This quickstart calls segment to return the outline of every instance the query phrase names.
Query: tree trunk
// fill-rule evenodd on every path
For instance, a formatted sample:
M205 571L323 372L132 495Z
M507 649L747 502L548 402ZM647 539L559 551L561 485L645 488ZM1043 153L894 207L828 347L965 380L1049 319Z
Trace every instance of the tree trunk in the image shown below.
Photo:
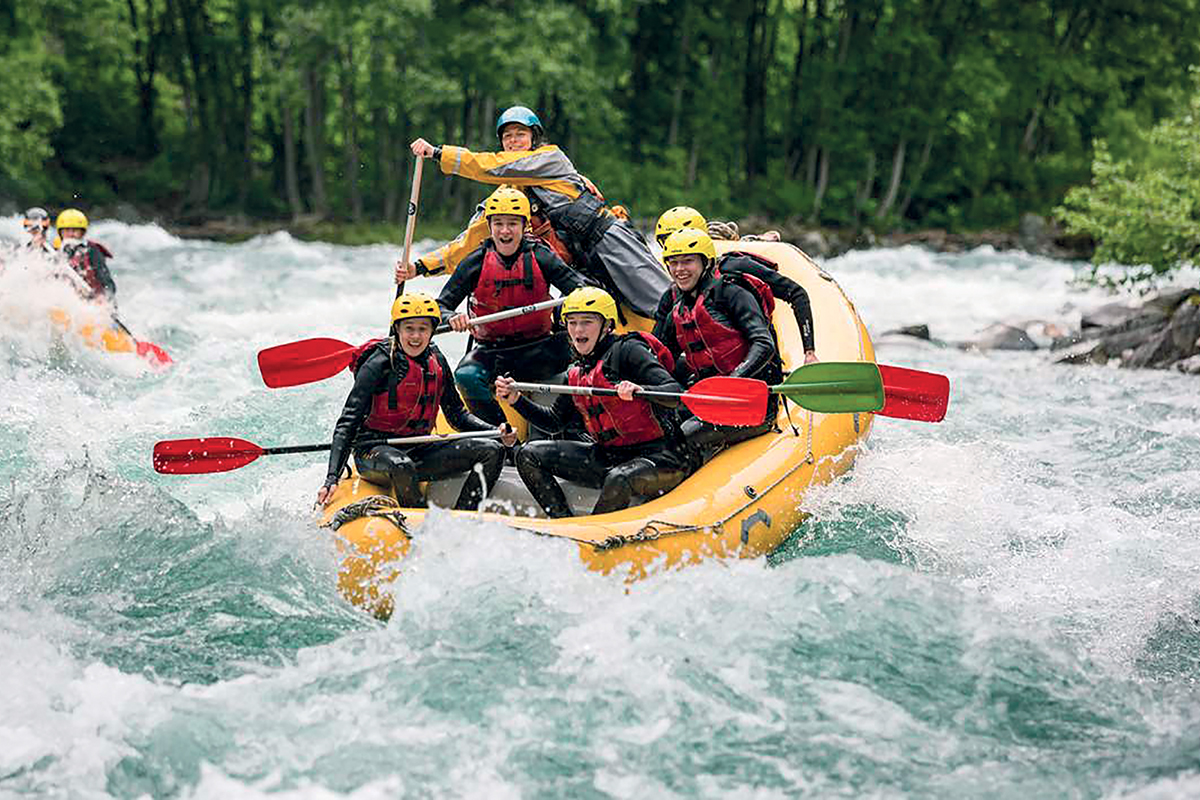
M934 138L935 125L927 134L920 158L911 178L909 185L897 213L900 218L904 217L918 187L930 159Z
M298 176L295 131L295 111L289 98L285 96L281 104L282 125L283 129L285 186L290 210L294 222L300 219L304 211L300 193Z
M155 85L160 38L160 32L155 29L155 17L154 0L146 0L145 29L145 41L143 41L136 0L128 0L134 44L134 72L138 90L139 116L136 152L143 158L153 157L159 151L155 117L157 95Z
M877 158L876 153L872 149L868 154L868 159L865 177L859 188L856 198L854 213L855 227L859 225L862 213L873 191Z
M307 97L304 111L305 127L305 147L310 174L312 201L310 205L318 219L323 219L328 216L329 210L324 176L322 131L323 127L324 105L323 99L324 85L318 74L317 66L309 65L303 70L303 79Z
M243 166L240 177L238 204L239 209L245 212L251 185L255 177L256 168L253 159L253 126L254 106L253 102L255 86L253 76L253 65L254 51L252 42L250 12L247 0L239 0L238 9L239 31L242 49L241 84L243 121L242 140L242 160Z
M346 178L348 182L352 217L355 222L361 222L363 217L363 203L360 182L362 162L359 144L358 121L354 70L355 62L352 42L347 42L341 73L341 94L343 122L345 127L345 160Z
M891 176L887 192L875 214L875 220L880 221L886 218L896 200L904 167L907 143L907 139L901 139L894 152Z
M820 148L820 164L812 211L810 215L810 224L818 224L820 219L820 212L824 195L827 189L830 169L830 156L827 148Z

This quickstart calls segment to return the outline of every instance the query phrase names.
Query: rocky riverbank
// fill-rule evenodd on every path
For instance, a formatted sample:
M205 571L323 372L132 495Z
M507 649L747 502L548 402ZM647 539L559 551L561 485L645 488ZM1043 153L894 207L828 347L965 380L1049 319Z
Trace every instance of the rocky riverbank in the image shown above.
M917 337L940 345L980 351L996 350L1045 351L1056 364L1106 364L1112 362L1127 368L1173 369L1190 374L1200 374L1200 287L1163 290L1135 301L1120 301L1106 304L1081 315L1078 328L1070 329L1058 323L1036 320L990 325L968 341L946 342L933 338L927 325L918 324L884 332L882 336L896 335Z

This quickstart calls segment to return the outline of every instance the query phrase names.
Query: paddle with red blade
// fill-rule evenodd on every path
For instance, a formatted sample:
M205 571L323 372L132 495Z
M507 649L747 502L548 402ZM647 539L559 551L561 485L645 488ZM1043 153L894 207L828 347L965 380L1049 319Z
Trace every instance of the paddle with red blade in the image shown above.
M271 388L278 388L299 385L327 379L348 367L356 347L336 339L326 338L313 338L267 348L258 353L258 362L264 383ZM468 322L472 326L499 321L559 306L565 302L564 298L558 298L474 318ZM452 331L448 325L440 325L434 334Z
M639 390L634 396L644 398L677 398L700 419L719 425L748 427L761 424L765 418L769 394L767 384L759 380L721 376L715 376L701 380L683 393ZM595 396L617 396L617 389L547 384L513 382L513 387L516 391Z
M261 456L329 451L331 443L264 448L246 440L228 437L199 438L161 441L155 444L153 451L153 465L156 472L163 474L204 474L236 470L251 463ZM395 438L366 443L371 444L408 445L451 441L470 438L497 438L502 434L497 430Z
M943 375L900 367L879 365L879 370L884 384L885 405L877 414L896 418L930 422L941 422L945 417L949 400L949 379Z
M137 355L161 367L169 366L174 362L169 354L160 346L151 342L139 340L119 318L113 316L113 323L134 341Z

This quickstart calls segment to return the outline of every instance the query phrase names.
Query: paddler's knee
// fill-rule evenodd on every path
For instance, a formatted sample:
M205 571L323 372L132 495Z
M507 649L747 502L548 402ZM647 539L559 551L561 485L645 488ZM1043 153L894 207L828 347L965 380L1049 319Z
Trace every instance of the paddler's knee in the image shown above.
M469 361L458 366L454 374L456 382L465 398L478 401L492 399L492 394L491 388L493 377L485 367L478 363Z

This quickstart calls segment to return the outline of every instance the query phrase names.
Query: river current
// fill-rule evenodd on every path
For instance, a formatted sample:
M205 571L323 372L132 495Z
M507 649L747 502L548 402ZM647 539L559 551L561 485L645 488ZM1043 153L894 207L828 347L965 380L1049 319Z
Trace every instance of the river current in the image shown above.
M266 446L326 442L349 385L348 375L303 387L269 391L259 381L254 354L263 347L316 335L358 342L385 331L395 248L306 244L281 233L234 245L180 240L156 227L99 222L92 233L112 249L122 319L138 335L164 346L178 362L167 374L149 373L51 336L43 311L72 301L13 265L0 281L0 797L365 798L422 797L1179 797L1200 795L1200 383L1177 373L1055 366L1040 352L975 353L880 333L904 324L927 322L935 339L961 341L995 320L1077 321L1080 312L1112 298L1071 284L1084 266L991 249L944 256L913 248L857 252L825 261L875 335L879 361L947 373L953 384L948 419L936 425L880 418L854 470L808 498L813 517L771 558L701 565L634 584L584 571L572 546L434 513L397 583L397 616L384 626L345 604L335 592L336 552L328 534L314 527L310 504L326 470L323 454L267 457L230 474L164 477L151 470L150 449L160 438L236 435ZM13 218L0 220L0 238L19 235Z

